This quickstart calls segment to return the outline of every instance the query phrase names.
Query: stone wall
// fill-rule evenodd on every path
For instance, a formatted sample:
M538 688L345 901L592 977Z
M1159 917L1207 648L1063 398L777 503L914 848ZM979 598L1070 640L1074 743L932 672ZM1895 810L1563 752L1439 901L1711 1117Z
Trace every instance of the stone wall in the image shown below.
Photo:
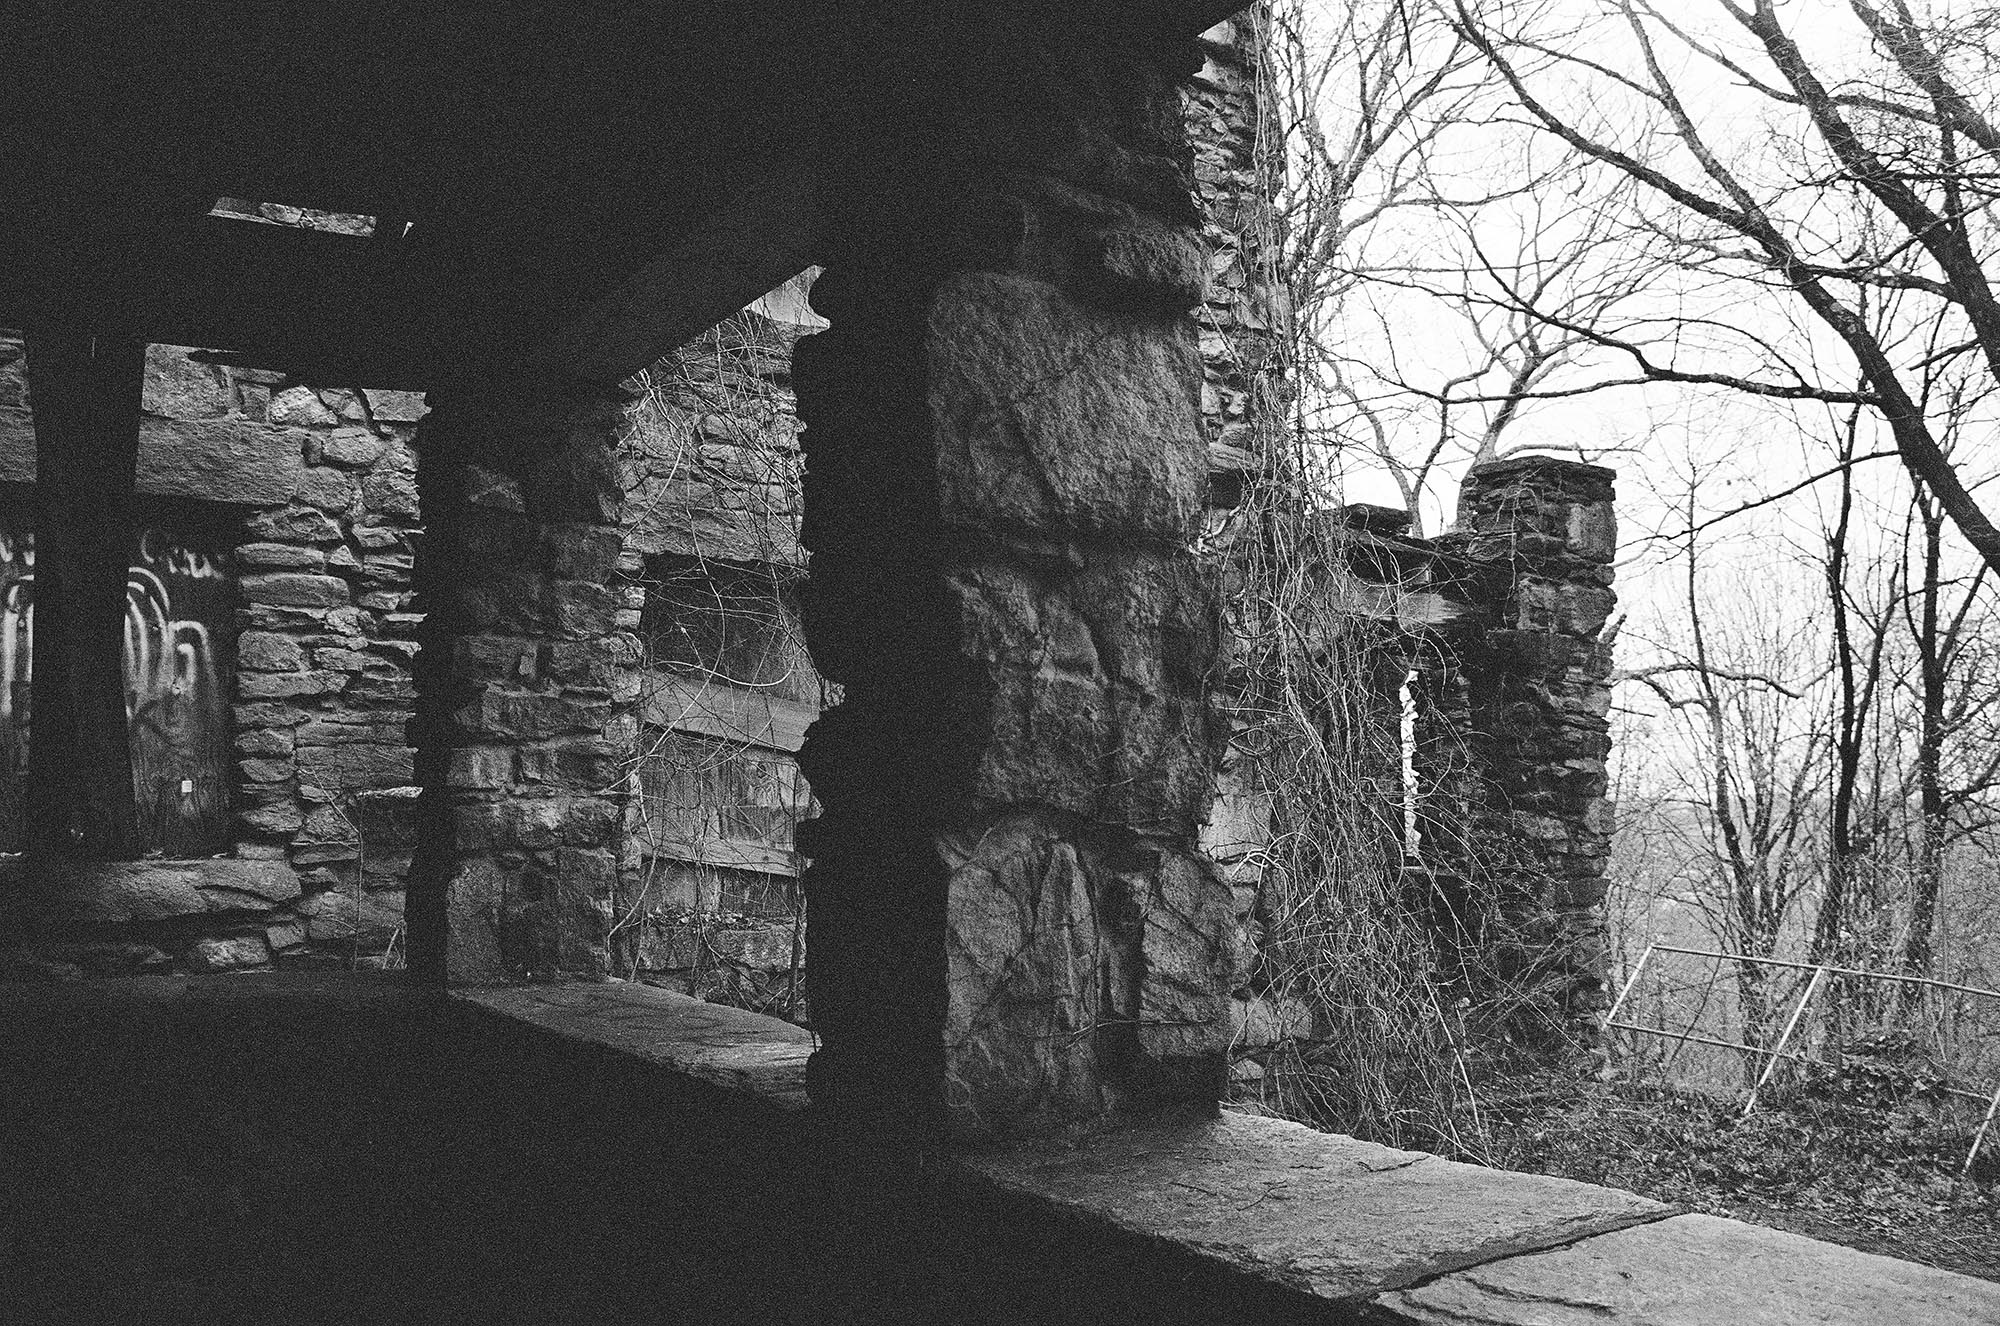
M1201 67L1184 86L1182 112L1189 140L1209 266L1207 289L1195 311L1203 370L1202 412L1209 459L1207 546L1215 552L1240 531L1229 515L1242 509L1251 483L1268 468L1276 435L1283 433L1288 374L1289 294L1277 269L1280 224L1273 203L1282 166L1276 135L1268 126L1269 74L1260 55L1260 12L1252 10L1218 24L1200 36Z
M1327 595L1352 617L1352 716L1375 734L1363 747L1382 762L1375 769L1346 771L1373 804L1382 842L1374 857L1401 876L1388 879L1425 918L1471 1004L1466 1013L1486 1044L1589 1045L1605 1000L1604 896L1611 808L1606 798L1611 657L1603 630L1616 600L1611 588L1615 537L1612 472L1550 457L1526 457L1476 468L1465 479L1456 528L1435 540L1410 538L1408 513L1364 505L1336 509L1325 516ZM1239 1007L1235 1073L1240 1082L1256 1083L1274 1047L1305 1049L1328 1034L1319 1013L1302 999L1260 993ZM1226 778L1211 835L1236 846L1251 867L1270 812L1247 768L1237 780Z
M417 517L410 435L423 403L407 393L315 388L269 373L199 363L183 347L152 346L147 355L138 485L142 496L190 505L226 533L212 555L235 581L233 668L220 681L233 700L225 738L233 751L224 857L65 868L56 916L41 918L59 937L10 959L54 972L219 971L255 967L392 963L401 923L401 878L410 849L411 756L402 727L410 712L409 658L415 646L409 587ZM19 338L0 335L0 482L26 489L35 475L30 399ZM134 631L147 627L140 567L134 573ZM202 635L226 669L232 650ZM172 642L171 603L158 605Z
M1435 542L1445 558L1462 559L1458 595L1478 611L1439 632L1442 648L1419 655L1423 721L1419 765L1419 822L1425 860L1439 881L1442 925L1468 943L1483 944L1496 977L1539 994L1537 1008L1512 1030L1530 1037L1561 1032L1590 1041L1607 998L1605 893L1613 809L1607 799L1612 656L1604 631L1617 601L1612 589L1616 534L1612 470L1546 457L1524 457L1474 468L1463 485L1455 530ZM1484 936L1472 933L1480 888L1499 917Z
M804 305L804 277L683 347L645 376L625 446L628 546L644 589L641 791L634 846L639 870L615 957L622 970L661 987L798 1018L806 1014L803 921L795 829L812 811L811 793L795 759L806 728L822 709L826 689L805 650L798 598L806 558L799 544L800 462L796 409L790 388L791 348L801 331L822 323Z

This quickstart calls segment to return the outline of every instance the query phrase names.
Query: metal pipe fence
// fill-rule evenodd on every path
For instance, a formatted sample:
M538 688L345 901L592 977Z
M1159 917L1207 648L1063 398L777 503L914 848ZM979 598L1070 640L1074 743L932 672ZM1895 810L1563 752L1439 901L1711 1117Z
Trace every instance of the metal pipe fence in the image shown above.
M1711 1090L1745 1088L1743 1114L1747 1118L1773 1090L1782 1068L1797 1074L1840 1067L1852 1058L1868 1056L1868 1046L1902 1046L1908 1056L1928 1048L1940 1072L1923 1090L1982 1107L1961 1171L1968 1173L2000 1115L2000 991L1927 977L1657 944L1649 945L1619 991L1603 1023L1614 1050L1623 1032L1634 1079L1652 1073L1664 1084ZM1703 980L1677 981L1667 971L1670 956L1710 963ZM1915 997L1877 998L1874 990L1914 990ZM1724 1057L1688 1055L1690 1045L1721 1052ZM1779 973L1791 975L1790 989L1780 989ZM1992 1041L1983 1054L1974 1048L1982 1040ZM1722 980L1734 963L1734 984ZM1733 1026L1741 1039L1726 1035Z

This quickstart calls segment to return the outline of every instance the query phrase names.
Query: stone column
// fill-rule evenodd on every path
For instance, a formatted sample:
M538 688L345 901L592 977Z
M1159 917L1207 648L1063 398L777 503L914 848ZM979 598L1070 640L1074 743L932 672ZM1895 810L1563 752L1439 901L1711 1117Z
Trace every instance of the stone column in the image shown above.
M619 879L627 803L636 760L637 612L628 607L619 572L622 497L614 451L625 421L621 394L598 388L554 384L436 393L416 440L424 531L416 568L417 606L425 613L415 665L418 699L411 732L422 790L420 841L410 875L411 966L421 981L484 981L605 976Z
M1085 32L983 30L942 19L899 26L858 79L856 140L873 153L830 175L845 186L829 199L828 267L812 298L833 329L799 342L794 366L806 455L807 634L817 668L844 687L844 699L811 730L801 757L824 814L805 828L813 1022L823 1040L808 1081L816 1104L836 1117L900 1121L987 1133L1167 1104L1212 1108L1224 1081L1229 992L1245 978L1231 891L1197 850L1219 732L1207 700L1217 643L1215 586L1192 552L1208 463L1199 410L1201 371L1188 311L1201 297L1205 275L1174 82L1192 66L1185 51L1136 53Z
M1438 545L1472 564L1463 593L1477 613L1445 631L1442 661L1426 669L1432 729L1418 754L1428 793L1424 826L1427 856L1455 867L1448 873L1492 889L1507 924L1505 935L1485 937L1488 954L1508 977L1545 982L1552 1020L1587 1039L1603 1002L1605 959L1603 902L1611 823L1607 791L1611 647L1602 634L1616 601L1612 585L1616 540L1612 470L1552 458L1528 457L1477 467L1462 487L1456 530ZM1439 725L1458 727L1462 741L1440 741Z

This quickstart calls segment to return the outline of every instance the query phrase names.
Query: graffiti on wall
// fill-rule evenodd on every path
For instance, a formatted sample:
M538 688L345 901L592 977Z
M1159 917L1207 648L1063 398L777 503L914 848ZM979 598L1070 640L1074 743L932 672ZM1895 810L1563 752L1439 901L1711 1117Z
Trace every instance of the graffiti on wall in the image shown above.
M127 716L131 729L135 792L141 830L148 846L175 857L221 852L229 847L230 703L236 588L229 539L203 528L203 522L162 517L145 522L138 533L128 578L124 644ZM0 785L0 850L20 849L22 800L32 720L32 659L34 620L34 538L25 515L0 514Z

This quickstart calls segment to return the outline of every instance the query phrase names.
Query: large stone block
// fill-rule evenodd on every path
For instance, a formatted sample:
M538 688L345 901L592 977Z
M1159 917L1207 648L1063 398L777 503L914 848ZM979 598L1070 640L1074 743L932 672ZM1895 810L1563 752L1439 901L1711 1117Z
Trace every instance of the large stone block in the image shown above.
M1140 535L1179 545L1193 535L1208 466L1196 392L1199 374L1192 337L1084 305L1053 286L1030 277L982 272L954 276L939 289L930 313L929 389L937 452L940 514L949 523L981 527Z
M186 952L186 964L196 972L218 972L261 966L269 962L271 955L266 937L260 934L198 939Z
M252 602L297 607L334 607L348 604L350 595L348 582L334 576L289 572L274 572L243 576L240 583L245 598Z
M340 542L343 536L341 525L324 512L307 506L291 505L276 510L260 512L246 523L246 531L251 538L299 544L326 545Z
M1806 1322L1853 1326L1900 1322L1930 1326L1982 1326L2000 1320L2000 1285L1715 1216L1683 1215L1573 1242L1567 1246L1500 1259L1380 1296L1374 1305L1380 1321L1415 1326L1559 1326L1575 1323L1645 1322L1662 1326L1791 1326Z
M300 894L297 873L282 860L197 859L114 862L11 862L8 874L40 871L60 913L86 925L146 924L227 911L266 911Z
M239 418L169 420L148 415L141 420L136 488L142 495L190 498L258 507L278 506L293 498L302 475L304 434ZM26 409L0 408L0 481L31 484L35 476L35 446L31 415Z
M403 898L401 893L334 888L310 895L296 909L305 922L308 934L314 940L355 940L359 942L384 942L403 925Z
M560 693L507 693L488 689L482 693L474 705L459 713L467 730L505 740L538 741L564 736L603 732L613 713L610 704L589 700L579 700Z
M393 744L353 743L321 746L301 744L297 749L296 764L299 780L331 790L349 791L404 786L414 782L414 751L399 740Z
M1244 933L1237 924L1234 897L1227 885L1194 856L1172 850L1163 853L1146 886L1139 958L1138 1039L1140 1051L1156 1070L1177 1076L1212 1077L1218 1091L1232 1028L1230 993L1247 982L1250 955Z
M327 695L339 691L347 682L340 673L321 670L307 670L290 672L247 672L238 678L238 694L244 700L268 700Z
M949 998L945 1029L945 1103L966 1131L989 1131L1021 1118L1084 1118L1103 1112L1106 1084L1099 1060L1098 1025L1106 1015L1102 964L1110 937L1102 933L1090 878L1078 847L1048 815L1019 810L988 826L957 831L941 837L937 847L950 875L945 944Z

